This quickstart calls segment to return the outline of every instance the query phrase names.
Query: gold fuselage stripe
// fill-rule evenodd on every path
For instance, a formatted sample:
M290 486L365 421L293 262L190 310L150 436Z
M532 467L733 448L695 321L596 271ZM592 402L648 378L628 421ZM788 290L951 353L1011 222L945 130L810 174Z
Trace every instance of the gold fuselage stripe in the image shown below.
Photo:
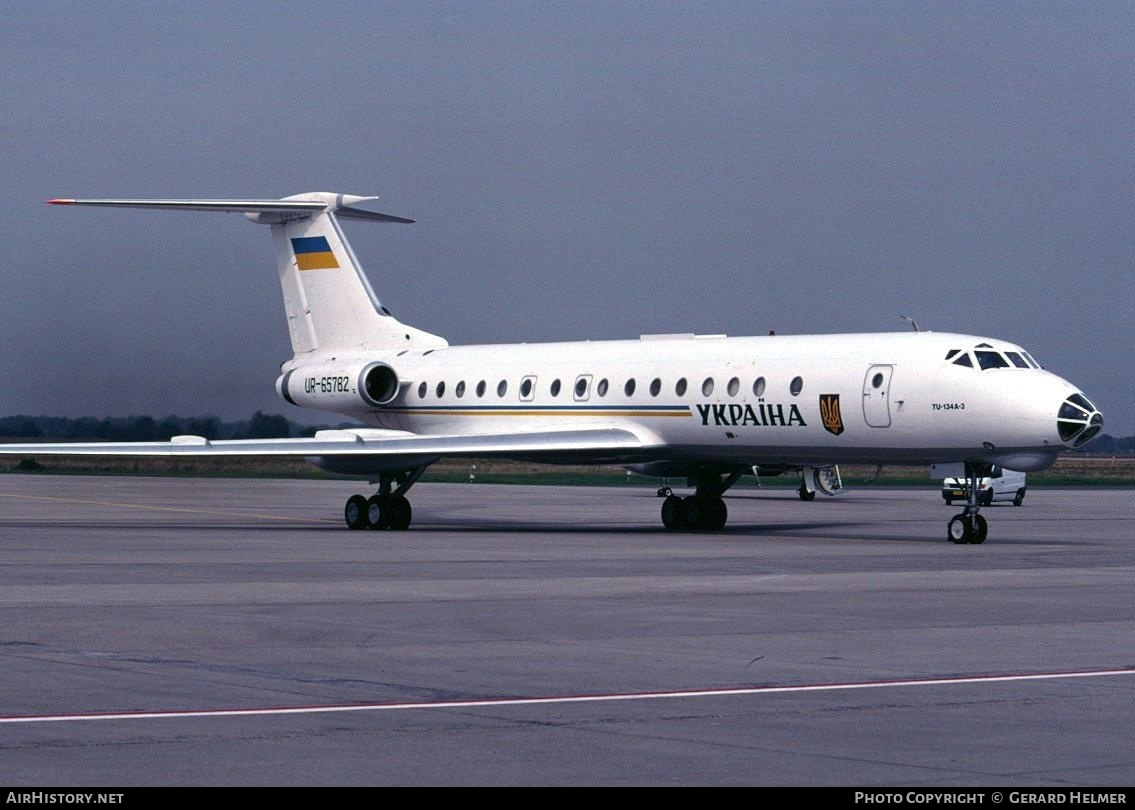
M611 417L619 416L640 417L691 417L690 411L619 411L574 409L554 411L544 410L489 410L467 409L383 409L383 413L390 413L404 415L444 415L467 416L524 416L531 417L554 416L568 416Z

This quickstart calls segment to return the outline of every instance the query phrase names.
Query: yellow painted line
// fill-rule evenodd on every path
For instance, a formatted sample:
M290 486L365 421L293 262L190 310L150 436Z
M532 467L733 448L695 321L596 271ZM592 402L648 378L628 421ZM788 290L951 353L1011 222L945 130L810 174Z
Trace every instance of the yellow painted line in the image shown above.
M337 523L338 521L327 519L308 518L252 513L239 513L200 509L158 506L84 499L30 495L22 493L6 493L0 492L0 497L38 500L77 504L100 505L140 510L187 513L219 516L257 518L262 519L292 522L327 523Z

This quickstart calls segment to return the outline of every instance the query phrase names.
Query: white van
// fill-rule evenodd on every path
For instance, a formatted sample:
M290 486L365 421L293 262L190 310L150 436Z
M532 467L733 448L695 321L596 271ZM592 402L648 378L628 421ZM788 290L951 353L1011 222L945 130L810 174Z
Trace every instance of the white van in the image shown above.
M980 478L978 482L978 504L986 505L996 502L1012 502L1014 506L1022 506L1026 491L1026 473L1004 469L998 466L993 466L989 477ZM942 495L946 504L950 505L956 500L965 502L967 496L964 478L944 478L942 485Z

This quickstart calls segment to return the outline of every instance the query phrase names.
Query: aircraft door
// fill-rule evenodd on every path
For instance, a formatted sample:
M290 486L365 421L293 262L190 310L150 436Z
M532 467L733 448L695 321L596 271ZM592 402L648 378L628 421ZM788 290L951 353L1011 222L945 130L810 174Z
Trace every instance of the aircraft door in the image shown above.
M891 422L889 403L889 395L893 366L889 365L872 365L868 370L864 379L863 392L863 410L865 420L868 426L881 428L890 426Z

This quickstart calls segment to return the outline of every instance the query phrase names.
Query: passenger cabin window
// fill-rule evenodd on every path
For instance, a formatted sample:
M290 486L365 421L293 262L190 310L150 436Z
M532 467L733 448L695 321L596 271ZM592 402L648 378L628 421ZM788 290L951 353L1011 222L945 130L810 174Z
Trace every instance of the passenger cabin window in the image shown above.
M975 354L978 364L982 370L988 370L997 368L1008 367L1009 364L1001 354L995 351L977 350Z
M421 399L425 398L427 391L428 385L424 381L419 384L418 389L418 397Z
M765 378L763 376L756 379L753 385L753 392L755 396L759 397L764 394L766 386Z
M956 365L971 368L973 368L973 364L968 352L962 354L952 362Z
M486 389L486 383L483 379L477 383L476 390L476 395L479 399L484 396Z
M684 378L680 378L677 382L675 386L675 391L676 395L680 397L685 395L687 388L687 380Z
M801 377L797 376L790 382L790 392L792 396L796 396L800 394L803 388L803 381Z
M584 401L588 399L589 395L591 380L591 375L580 375L576 380L573 391L575 401Z
M599 397L605 397L608 391L608 381L605 377L598 382L596 389L596 391Z
M558 378L552 381L550 388L550 392L552 397L558 397L561 389L561 382Z
M519 390L519 393L521 401L531 401L533 398L536 380L536 376L527 376L522 379Z
M506 380L500 380L497 386L497 391L498 397L502 398L507 394L508 385Z
M703 382L701 389L703 396L711 396L714 389L714 382L713 378L706 378Z
M456 385L455 390L455 394L457 398L462 398L465 392L466 386L465 382L462 380Z
M661 381L658 377L652 380L649 389L650 393L652 397L657 397L661 390Z
M1008 351L1005 354L1015 367L1020 368L1029 368L1028 364L1020 354L1016 352Z
M732 397L737 395L739 388L740 383L738 378L735 377L730 379L727 385L727 390L728 394Z
M631 397L634 393L636 388L636 381L632 378L627 380L624 386L624 392L627 397Z
M444 394L445 390L445 385L444 381L437 383L436 390L436 395L438 398L442 398Z

